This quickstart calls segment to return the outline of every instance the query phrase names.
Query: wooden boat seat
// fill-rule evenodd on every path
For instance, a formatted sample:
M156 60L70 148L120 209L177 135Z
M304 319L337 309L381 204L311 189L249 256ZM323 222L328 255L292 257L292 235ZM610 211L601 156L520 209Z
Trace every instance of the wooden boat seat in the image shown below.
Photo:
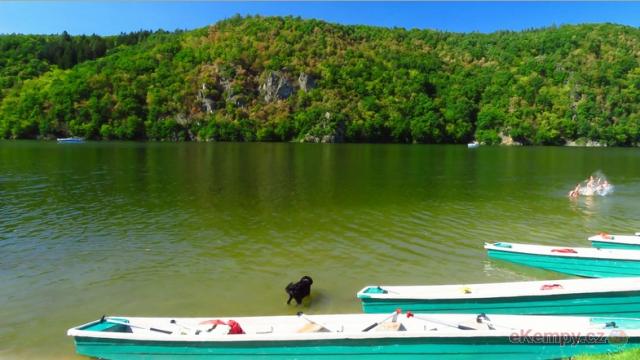
M299 329L298 328L297 333L305 333L324 332L329 332L331 331L327 329L321 325L313 323L307 323Z
M404 331L406 331L406 328L399 322L386 322L378 325L375 329L375 331L382 332Z

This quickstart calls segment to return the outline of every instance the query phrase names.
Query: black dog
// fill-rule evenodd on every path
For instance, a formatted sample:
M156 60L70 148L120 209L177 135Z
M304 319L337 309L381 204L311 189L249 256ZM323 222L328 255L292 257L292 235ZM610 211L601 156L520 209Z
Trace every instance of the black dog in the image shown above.
M311 286L313 282L312 278L308 276L304 276L296 283L291 282L287 285L285 289L289 296L289 298L286 304L290 304L291 300L295 298L297 305L301 304L303 298L310 294Z

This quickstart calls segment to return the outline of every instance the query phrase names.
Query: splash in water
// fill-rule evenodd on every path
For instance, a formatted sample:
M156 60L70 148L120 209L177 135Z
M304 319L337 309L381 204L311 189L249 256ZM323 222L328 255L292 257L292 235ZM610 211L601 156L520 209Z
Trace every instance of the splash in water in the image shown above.
M593 174L587 179L577 184L575 188L569 192L569 198L576 198L580 196L605 196L611 194L614 190L614 186L610 183L608 181L603 173L599 171Z

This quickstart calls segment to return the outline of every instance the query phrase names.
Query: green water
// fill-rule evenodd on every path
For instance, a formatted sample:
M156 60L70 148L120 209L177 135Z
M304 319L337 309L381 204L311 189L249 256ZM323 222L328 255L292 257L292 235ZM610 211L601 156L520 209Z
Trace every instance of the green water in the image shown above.
M355 293L367 284L434 284L557 278L562 275L488 261L481 245L486 241L513 241L588 246L586 237L601 231L630 233L640 230L640 149L534 147L518 148L494 147L378 145L105 143L63 144L39 142L0 142L0 359L74 358L72 340L64 335L67 328L98 318L102 314L148 316L229 316L271 314L360 312ZM615 192L607 197L568 200L566 193L595 170L601 170L615 186ZM286 306L285 285L303 275L313 276L312 301L302 307Z

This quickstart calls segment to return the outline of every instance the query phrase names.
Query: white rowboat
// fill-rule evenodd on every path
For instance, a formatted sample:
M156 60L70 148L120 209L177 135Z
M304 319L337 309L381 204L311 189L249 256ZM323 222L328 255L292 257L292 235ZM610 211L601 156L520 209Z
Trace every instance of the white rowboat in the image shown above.
M336 315L241 317L233 319L242 333L230 331L231 318L165 318L109 317L69 329L68 335L74 337L78 354L104 359L310 359L345 358L352 359L410 359L421 358L444 359L551 359L569 357L579 354L607 353L640 346L640 319L617 318L561 317L498 315L452 315L436 314L424 315L402 314L395 312L391 315L377 314L354 314Z
M640 250L640 233L636 233L633 235L614 235L605 233L601 233L594 236L589 237L588 239L591 243L593 247L602 248Z
M630 278L582 279L471 284L423 286L368 286L357 293L365 313L381 313L390 312L397 308L420 313L488 313L534 315L575 315L640 317L640 278Z

